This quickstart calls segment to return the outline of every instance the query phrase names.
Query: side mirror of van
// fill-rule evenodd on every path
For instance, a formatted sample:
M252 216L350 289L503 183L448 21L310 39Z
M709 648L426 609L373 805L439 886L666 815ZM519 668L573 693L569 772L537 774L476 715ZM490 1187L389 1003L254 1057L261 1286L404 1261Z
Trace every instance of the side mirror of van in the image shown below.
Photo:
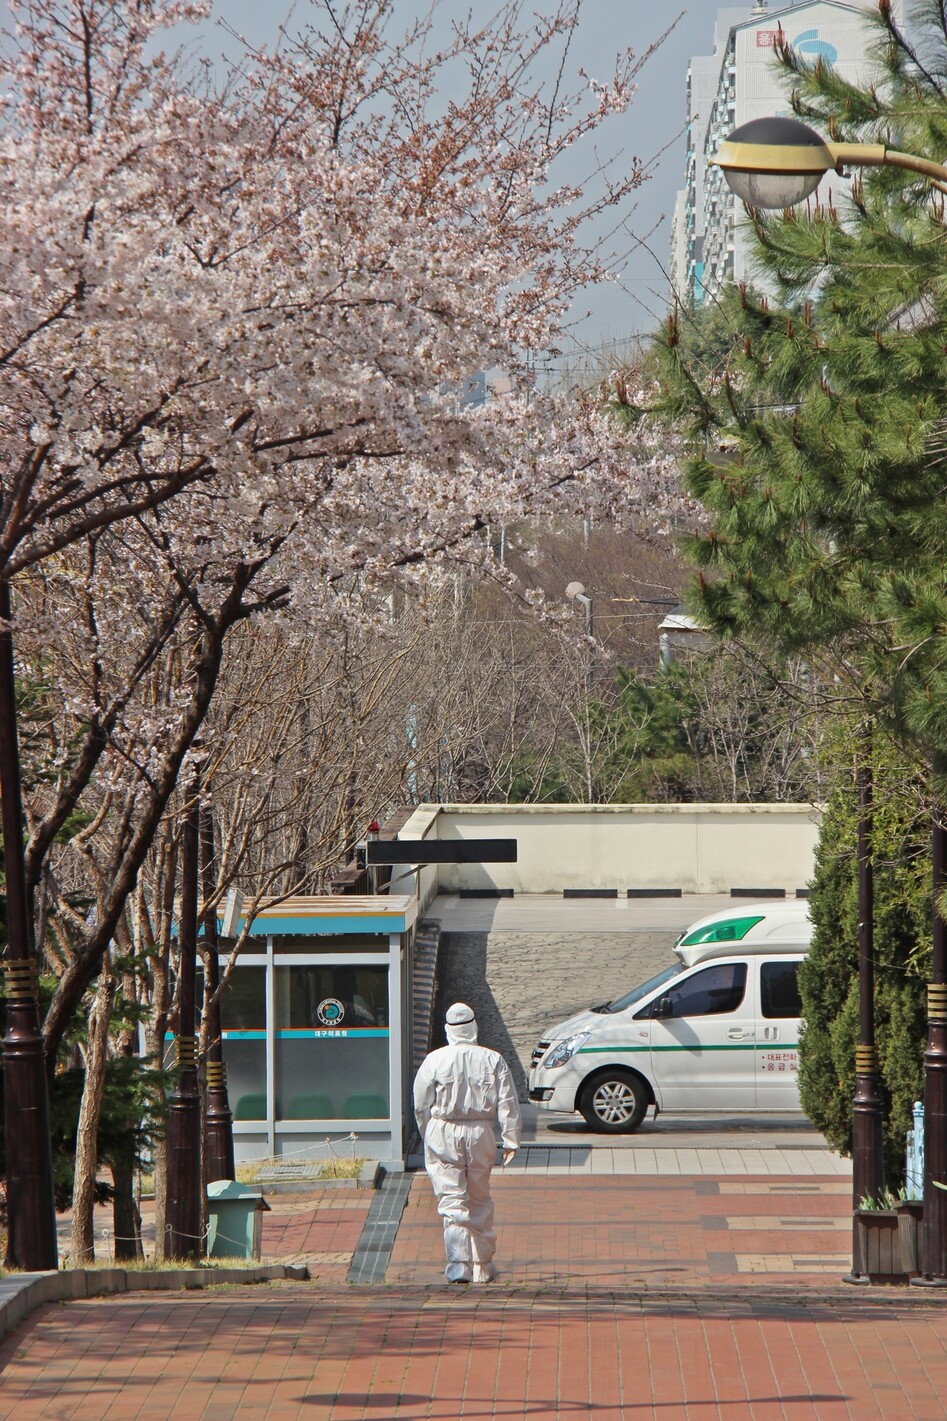
M662 1019L672 1018L674 1014L673 1004L672 1000L669 996L665 996L658 999L653 1006L652 1013L653 1018Z

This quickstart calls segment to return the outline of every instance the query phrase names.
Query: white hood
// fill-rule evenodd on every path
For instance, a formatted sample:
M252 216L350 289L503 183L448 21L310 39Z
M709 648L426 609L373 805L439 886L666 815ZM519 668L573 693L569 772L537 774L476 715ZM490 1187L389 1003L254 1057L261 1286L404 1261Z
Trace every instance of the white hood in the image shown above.
M456 1024L445 1023L445 1033L448 1044L453 1045L464 1043L476 1043L478 1039L478 1031L476 1019Z

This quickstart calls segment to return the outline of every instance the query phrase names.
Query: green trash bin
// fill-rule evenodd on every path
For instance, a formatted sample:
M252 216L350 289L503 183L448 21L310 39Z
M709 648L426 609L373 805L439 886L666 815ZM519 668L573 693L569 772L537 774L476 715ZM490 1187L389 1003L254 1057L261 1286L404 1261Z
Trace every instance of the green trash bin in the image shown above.
M208 1218L207 1257L235 1257L258 1260L261 1256L262 1214L270 1210L261 1193L235 1181L221 1180L210 1183L207 1188Z

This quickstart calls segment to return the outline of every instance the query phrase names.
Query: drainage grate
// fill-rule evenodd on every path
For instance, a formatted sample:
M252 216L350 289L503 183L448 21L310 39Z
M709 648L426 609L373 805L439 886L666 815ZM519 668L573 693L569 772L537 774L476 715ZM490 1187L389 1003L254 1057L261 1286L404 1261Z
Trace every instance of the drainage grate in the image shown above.
M387 1173L376 1191L351 1262L347 1278L350 1283L374 1283L383 1281L411 1186L412 1176L406 1173Z

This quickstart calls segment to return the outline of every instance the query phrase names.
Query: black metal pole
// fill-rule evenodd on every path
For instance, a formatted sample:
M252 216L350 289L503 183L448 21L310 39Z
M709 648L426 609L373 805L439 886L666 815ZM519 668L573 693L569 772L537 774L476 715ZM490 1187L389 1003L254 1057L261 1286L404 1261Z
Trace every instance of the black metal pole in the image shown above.
M37 956L33 948L25 875L22 802L16 714L15 678L9 583L0 577L0 781L8 941L3 965L6 978L6 1030L3 1042L3 1075L8 1215L7 1266L32 1272L58 1269L58 1258L44 1045L40 1029Z
M220 1005L218 1000L207 1008L207 1030L205 1134L205 1156L206 1178L208 1183L236 1178L232 1123L222 1046ZM205 909L202 916L205 951L205 997L213 996L219 986L218 929L216 909ZM205 806L201 816L201 850L203 901L207 905L213 892L214 829L212 811Z
M947 1182L947 924L939 909L939 900L947 881L947 830L942 819L940 785L945 762L938 756L933 764L935 799L932 829L933 899L933 945L931 979L927 990L928 1038L924 1058L925 1078L924 1099L925 1115L924 1222L922 1236L921 1276L915 1282L921 1285L940 1286L947 1284L947 1191L935 1186L935 1182Z
M179 1012L176 1039L177 1082L169 1100L168 1137L168 1182L166 1211L167 1257L196 1260L202 1256L201 1127L201 1108L197 1068L197 1046L195 1034L195 970L198 906L199 839L199 791L196 777L189 793L190 802L184 819L182 853L182 891L178 935L180 957L178 987Z
M858 975L859 987L859 1040L855 1050L855 1087L853 1099L853 1210L857 1209L865 1197L878 1201L884 1188L883 1135L882 1130L883 1110L878 1078L879 1066L874 1029L873 864L872 836L873 822L873 788L869 739L866 735L866 753L860 755L856 774L859 804L858 833L858 891L859 925ZM848 1281L868 1282L867 1261L861 1257L861 1236L857 1226L853 1230L853 1269Z

